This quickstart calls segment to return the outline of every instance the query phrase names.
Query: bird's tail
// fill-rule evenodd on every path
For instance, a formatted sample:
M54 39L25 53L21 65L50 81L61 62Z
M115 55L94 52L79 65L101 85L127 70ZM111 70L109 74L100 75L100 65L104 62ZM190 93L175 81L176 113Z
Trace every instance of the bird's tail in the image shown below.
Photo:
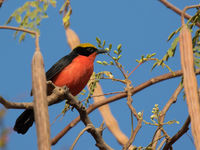
M34 113L32 109L26 109L17 119L14 126L14 130L18 133L23 134L25 134L32 125L34 121Z

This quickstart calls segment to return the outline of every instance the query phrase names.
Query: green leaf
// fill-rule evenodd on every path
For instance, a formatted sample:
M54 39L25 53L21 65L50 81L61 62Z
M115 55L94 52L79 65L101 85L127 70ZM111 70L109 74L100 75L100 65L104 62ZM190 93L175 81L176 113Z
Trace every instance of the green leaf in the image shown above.
M118 54L118 53L115 49L114 52L117 56Z
M21 20L22 20L20 15L18 14L16 14L15 18L18 24L19 22L20 24Z
M151 72L157 65L157 62L156 61L153 65L152 70L151 68Z
M102 64L102 61L96 61L97 63Z
M103 65L107 65L109 64L105 61L103 61L102 63Z
M59 11L60 15L62 13L67 4L67 0L66 0L62 6L61 7Z
M32 20L36 18L38 14L38 10L36 8L34 11L29 13L28 16L28 17Z
M16 31L14 34L14 35L15 40L17 36L19 32L19 31Z
M167 40L168 41L175 35L176 31L175 31L173 32L169 35L169 36Z
M112 57L113 60L117 60L117 58L116 57Z
M36 19L36 24L39 25L41 21L41 18L37 16Z
M68 27L70 23L71 22L69 22L72 11L70 8L69 10L63 18L63 23L65 27Z
M24 32L23 32L20 37L19 40L19 42L24 41L26 33Z
M113 61L110 61L110 65L114 65Z
M122 44L120 44L117 46L117 50L120 50L122 46Z
M104 47L105 45L105 41L104 39L102 46Z
M96 40L99 45L101 45L101 40L97 37L96 36Z
M34 2L30 2L29 4L31 7L35 7L35 8L39 7L39 1L32 1Z
M32 23L31 21L27 26L28 28L33 29L34 25L33 21Z
M10 16L6 23L4 24L6 25L10 23L12 21L13 17L14 16Z
M150 59L151 58L157 54L155 53L154 53L150 55Z
M44 18L48 18L48 15L45 13L40 17Z
M167 61L169 57L169 55L167 53L162 59L163 61Z
M117 59L119 60L120 59L122 55L119 55Z
M46 11L49 5L48 3L44 3L43 8L44 11Z

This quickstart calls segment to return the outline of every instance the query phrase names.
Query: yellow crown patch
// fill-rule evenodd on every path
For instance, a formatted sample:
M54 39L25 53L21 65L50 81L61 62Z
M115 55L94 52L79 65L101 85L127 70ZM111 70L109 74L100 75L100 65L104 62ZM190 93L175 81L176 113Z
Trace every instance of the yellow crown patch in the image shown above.
M78 47L90 47L97 48L95 46L89 43L83 43L77 46Z

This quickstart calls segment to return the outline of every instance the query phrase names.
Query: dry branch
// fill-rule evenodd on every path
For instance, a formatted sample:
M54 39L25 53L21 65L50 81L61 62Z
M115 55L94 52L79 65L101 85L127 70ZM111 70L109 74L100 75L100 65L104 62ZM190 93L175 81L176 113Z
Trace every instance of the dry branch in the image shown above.
M81 102L76 99L75 98L71 93L68 93L66 96L67 102L65 103L67 103L76 109L79 113L81 121L83 122L86 127L89 126L90 126L90 129L88 129L88 132L92 135L96 142L96 146L101 150L112 150L112 148L107 145L104 141L102 137L102 129L98 128L95 128L90 119L88 116L88 114L86 108Z
M178 8L166 0L161 0L159 1L165 5L165 6L173 11L179 15L181 15L183 11ZM193 16L188 15L190 14L185 13L183 14L186 19L189 19ZM196 26L200 27L200 23L197 23Z
M65 100L65 93L69 91L68 90L65 86L63 87L58 87L54 85L53 84L51 81L48 81L47 84L48 86L51 85L53 86L50 88L53 88L50 95L48 96L47 97L47 101L49 106L54 104L56 103L63 102L61 101ZM7 100L6 100L2 97L0 95L0 102L5 108L10 109L33 109L33 103L31 102L11 102Z
M173 144L183 135L189 130L190 119L189 115L181 129L166 143L163 149L164 150L168 150L172 145Z
M74 147L80 137L84 132L93 127L94 126L89 125L85 127L79 134L75 140L70 148L70 150L73 150Z
M96 129L93 125L88 116L86 109L82 104L82 103L73 97L69 92L68 88L66 86L60 87L56 87L58 86L52 85L55 87L52 92L53 92L51 95L47 97L48 101L48 104L54 104L63 100L65 99L69 100L66 102L72 106L77 109L81 117L81 119L86 126L92 126L92 127L89 131L91 134L95 139L97 143L96 145L101 149L104 150L111 149L104 141L102 137L102 130L104 129L98 128ZM10 104L10 102L7 101L1 97L0 98L0 103L3 103L4 105L5 106L9 104ZM34 107L33 106L33 103L29 103L25 106L30 108ZM11 103L12 104L14 105L8 107L12 108L16 107L16 103ZM18 103L21 108L21 106L25 107L21 104L26 104L26 103L19 104L21 103ZM49 82L49 84L54 84L51 82ZM6 103L8 102L8 104Z
M137 125L135 129L131 134L131 136L129 140L126 144L125 146L124 144L123 150L128 150L126 149L130 148L130 146L133 142L136 136L142 125L143 119L143 115L142 113L141 118L138 119Z
M131 89L131 91L132 95L133 95L142 90L144 90L143 89L155 84L165 80L181 76L182 75L182 71L180 70L172 73L168 73L163 75L158 76L147 81L143 83L138 86ZM127 93L125 92L110 97L106 99L102 99L101 101L96 102L93 104L91 104L87 110L87 112L88 114L92 112L97 108L102 106L108 103L110 103L123 98L127 96ZM55 145L64 135L80 121L80 117L79 116L76 118L70 123L59 133L52 139L52 145ZM197 69L196 72L196 74L200 74L200 69Z

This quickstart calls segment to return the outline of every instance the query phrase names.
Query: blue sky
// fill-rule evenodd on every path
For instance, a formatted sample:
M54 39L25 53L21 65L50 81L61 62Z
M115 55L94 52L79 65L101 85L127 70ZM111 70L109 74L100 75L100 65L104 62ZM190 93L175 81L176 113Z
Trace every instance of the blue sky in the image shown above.
M84 1L72 1L72 5L71 28L79 35L81 42L88 42L96 45L95 37L98 37L108 43L112 43L114 48L121 43L123 51L121 61L127 71L130 71L137 66L136 59L140 59L142 55L156 52L156 57L161 59L170 46L170 42L167 42L167 37L180 26L180 16L163 6L159 1L153 0L128 0L124 1L114 0L102 0L100 1L90 0ZM34 40L29 35L22 44L13 38L14 31L0 30L0 42L1 46L0 65L1 70L0 79L0 95L9 100L18 102L25 101L32 101L32 97L28 96L31 88L31 62L34 51ZM69 46L67 44L64 29L62 23L62 15L58 14L61 4L59 1L56 8L50 7L48 11L49 19L43 20L39 28L41 32L40 39L40 47L44 58L45 68L47 70L60 58L70 52ZM133 105L137 111L144 111L144 119L148 121L150 120L151 111L155 104L158 104L161 109L169 99L180 82L180 78L176 78L152 86L140 92L133 96ZM166 120L178 120L180 124L174 124L166 128L169 135L173 136L181 127L188 115L187 110L186 103L183 99L183 94L179 95L177 103L171 107L166 117ZM7 150L22 149L35 150L37 146L35 124L26 135L19 135L14 132L10 133ZM122 131L129 137L131 132L130 114L125 98L110 104L113 115L116 117ZM151 78L169 72L166 68L159 67L151 72L152 62L147 62L140 67L132 74L131 79L133 82L133 86L137 86ZM71 144L80 131L85 127L80 123L51 148L54 150L68 149ZM137 146L146 146L150 143L156 127L143 124L142 128L139 132L134 143ZM6 0L1 9L0 7L0 25L3 25L15 9L22 5L25 1L16 1ZM51 136L53 137L58 133L74 118L79 114L75 111L66 113L63 119L59 118L51 127ZM74 149L85 149L92 150L96 149L95 142L87 132L83 134ZM189 130L188 135L184 135L177 143L173 145L175 149L194 149L194 146L190 139L191 133ZM104 80L100 82L105 93L116 91L123 90L124 86L113 82ZM22 110L8 110L4 119L6 127L13 127L15 120ZM114 149L121 149L121 147L106 128L103 135L106 142ZM60 103L49 108L50 118L51 123L55 120L56 116L61 113L64 103ZM199 3L199 0L176 0L171 2L182 10L185 6ZM106 67L95 63L95 71L97 72L105 70L113 72L113 76L122 77L117 69L110 67ZM180 70L179 50L173 58L169 60L168 65L174 70ZM91 119L95 126L100 126L102 119L97 110L90 114ZM97 60L109 60L104 56L98 56ZM16 22L9 25L17 26Z

